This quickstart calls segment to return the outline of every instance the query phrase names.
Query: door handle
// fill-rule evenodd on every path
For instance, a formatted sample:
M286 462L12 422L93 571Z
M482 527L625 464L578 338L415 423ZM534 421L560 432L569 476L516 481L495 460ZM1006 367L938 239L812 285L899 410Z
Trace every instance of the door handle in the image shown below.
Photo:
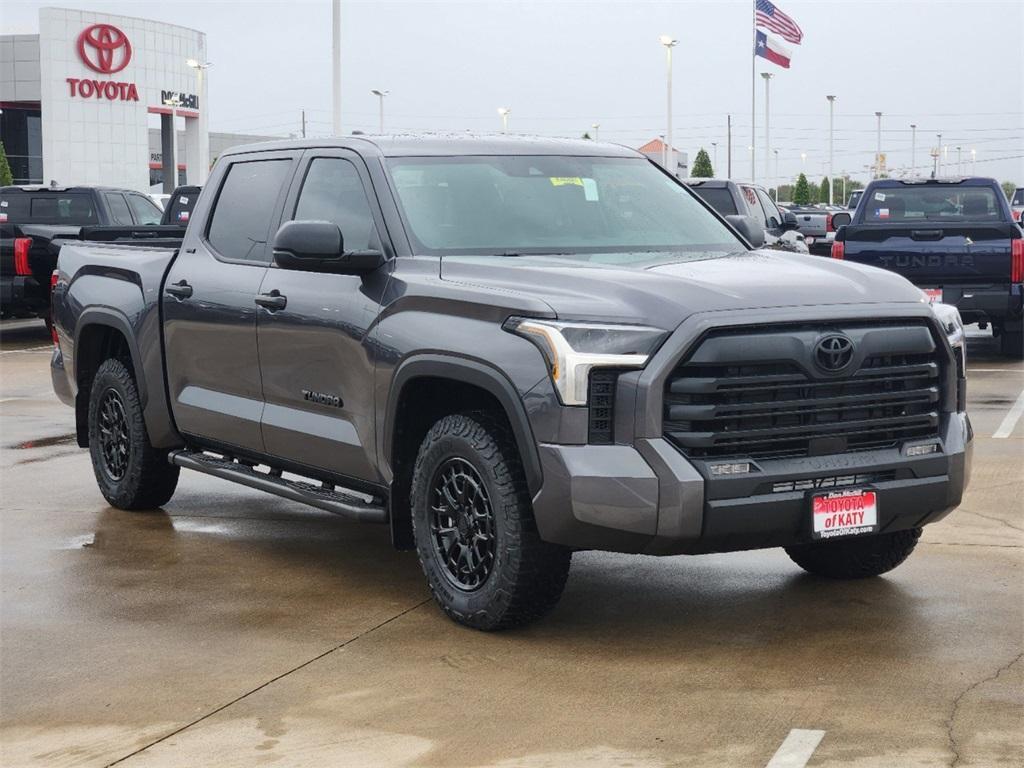
M165 293L179 299L185 299L191 297L193 293L193 288L188 284L186 280L182 279L177 283L165 286Z
M285 308L287 304L287 297L283 295L276 289L268 293L258 295L254 298L256 304L272 311L280 310Z

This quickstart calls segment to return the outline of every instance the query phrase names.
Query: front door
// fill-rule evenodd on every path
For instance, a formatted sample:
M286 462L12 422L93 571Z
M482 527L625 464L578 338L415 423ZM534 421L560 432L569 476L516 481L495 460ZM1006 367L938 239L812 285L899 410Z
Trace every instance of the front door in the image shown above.
M288 182L299 152L240 155L210 181L218 191L200 203L214 206L202 230L190 226L180 252L165 281L163 304L166 362L171 407L178 428L183 433L210 442L262 453L263 445L260 423L263 405L256 332L257 298L270 258L267 242L273 223L279 220Z
M259 308L257 325L264 400L263 439L267 453L297 464L368 482L376 482L373 358L369 343L390 269L389 264L366 276L335 275L281 269L272 265L265 276L260 293L280 297L282 308ZM309 150L304 158L281 220L321 220L338 224L346 251L384 248L380 234L386 231L375 205L371 205L372 187L363 162L356 154L342 150Z

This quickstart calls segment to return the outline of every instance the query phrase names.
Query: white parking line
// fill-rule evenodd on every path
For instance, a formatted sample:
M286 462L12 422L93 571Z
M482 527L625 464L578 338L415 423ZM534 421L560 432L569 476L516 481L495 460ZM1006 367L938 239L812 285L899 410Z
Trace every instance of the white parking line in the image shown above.
M1022 369L1018 369L1012 368L1008 369L1004 368L972 368L968 367L968 375L975 373L999 372L1018 373L1023 373Z
M804 768L823 738L826 732L822 730L792 729L765 768Z
M0 352L0 355L5 355L21 353L32 352L51 351L53 347L48 345L44 346L30 348L11 350L7 350Z
M1024 413L1024 390L1022 390L1015 402L1011 407L997 429L993 434L993 438L1001 439L1010 437L1018 421Z

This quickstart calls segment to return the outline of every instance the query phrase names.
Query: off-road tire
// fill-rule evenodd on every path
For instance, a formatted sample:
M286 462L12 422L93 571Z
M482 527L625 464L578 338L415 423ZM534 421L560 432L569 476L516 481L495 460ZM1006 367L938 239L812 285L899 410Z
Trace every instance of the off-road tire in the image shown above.
M903 562L913 551L921 534L921 527L905 530L837 541L830 541L787 547L786 552L795 563L812 574L833 579L858 579L874 577L892 570Z
M999 335L1001 354L1012 359L1020 359L1024 358L1024 331L1019 330L1010 332L1004 331Z
M101 364L93 380L90 393L88 420L89 447L95 476L101 493L112 506L126 510L144 510L157 508L171 499L178 481L179 467L167 463L167 452L154 448L150 443L144 421L136 384L131 373L120 359L108 359ZM101 405L109 393L114 393L119 400L125 416L128 447L125 467L120 477L113 477L107 468L101 443Z
M542 541L537 531L521 461L506 424L489 413L474 413L446 416L434 424L421 444L414 467L411 491L413 533L419 559L435 601L448 616L458 623L480 630L497 630L523 625L539 618L553 608L562 594L569 573L571 549ZM475 470L485 489L493 518L494 554L489 573L480 585L470 591L459 587L453 581L438 549L431 527L432 520L431 501L438 472L452 459L463 459Z

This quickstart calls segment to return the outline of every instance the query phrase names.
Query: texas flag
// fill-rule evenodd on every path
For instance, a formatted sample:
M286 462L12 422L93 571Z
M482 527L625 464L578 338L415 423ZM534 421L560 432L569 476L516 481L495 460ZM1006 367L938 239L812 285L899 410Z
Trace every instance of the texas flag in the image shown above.
M784 46L779 40L771 36L760 30L756 30L756 41L755 54L765 58L781 67L786 68L790 68L791 51Z

